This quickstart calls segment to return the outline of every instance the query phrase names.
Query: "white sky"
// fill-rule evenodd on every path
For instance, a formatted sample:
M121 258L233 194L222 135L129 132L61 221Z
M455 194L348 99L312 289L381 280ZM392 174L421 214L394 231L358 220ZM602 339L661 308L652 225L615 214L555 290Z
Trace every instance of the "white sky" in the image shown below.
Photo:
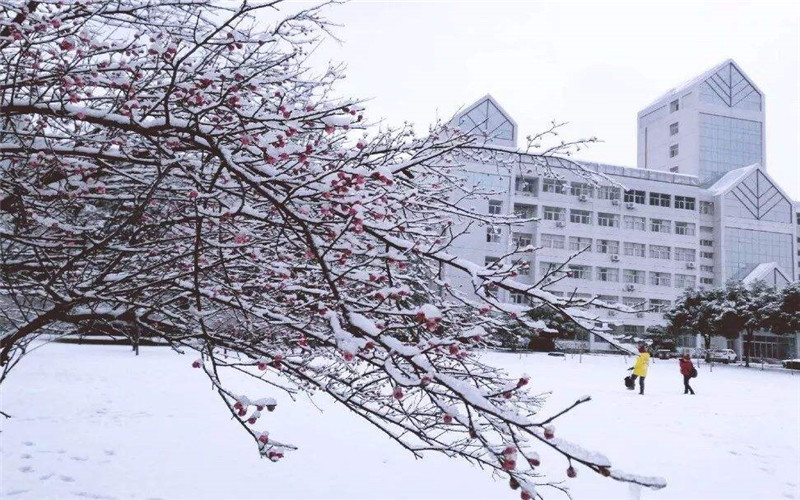
M800 200L800 8L798 2L650 2L532 2L354 1L327 9L329 19L344 25L335 32L343 43L326 42L319 56L348 64L347 79L339 85L340 94L368 99L368 117L396 125L405 120L415 123L420 132L437 116L446 117L490 92L519 124L519 138L540 130L551 118L571 122L566 132L570 138L596 136L604 141L582 154L579 158L636 167L636 115L639 110L672 87L729 58L733 58L766 95L767 170L795 200Z

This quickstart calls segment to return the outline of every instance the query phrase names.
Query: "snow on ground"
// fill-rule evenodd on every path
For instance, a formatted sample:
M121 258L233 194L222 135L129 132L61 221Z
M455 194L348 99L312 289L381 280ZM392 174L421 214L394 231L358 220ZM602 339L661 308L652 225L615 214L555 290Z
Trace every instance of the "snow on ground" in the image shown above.
M97 499L206 499L215 498L326 499L514 499L519 497L502 482L467 464L432 454L418 461L381 434L321 395L313 397L321 412L307 398L294 403L277 393L279 408L265 419L272 437L301 446L278 464L260 459L253 444L231 420L202 374L190 368L193 356L181 356L160 347L144 348L137 359L125 347L49 345L30 353L2 387L0 407L15 418L0 422L0 499L92 498ZM655 360L648 377L645 397L624 389L622 379L633 359L614 356L552 357L541 354L522 355L487 353L485 358L516 373L529 373L534 391L554 391L541 414L550 415L587 393L594 399L557 421L556 434L607 454L614 466L630 472L664 476L670 485L662 491L642 490L642 499L800 499L800 374L716 365L711 373L704 365L694 383L698 396L684 396L676 360ZM575 499L630 499L628 486L601 477L579 467L577 479L565 479L566 463L542 450L543 470L570 486Z

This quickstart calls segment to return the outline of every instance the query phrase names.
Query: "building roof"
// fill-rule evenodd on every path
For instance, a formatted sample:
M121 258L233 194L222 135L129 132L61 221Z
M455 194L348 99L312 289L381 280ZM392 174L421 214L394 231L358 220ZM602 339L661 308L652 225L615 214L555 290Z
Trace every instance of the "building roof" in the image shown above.
M764 281L771 285L782 285L791 282L791 279L787 278L776 262L770 262L768 263L762 263L755 267L748 275L743 278L742 282L747 285L757 281Z
M760 168L760 164L752 164L752 165L729 171L707 189L712 195L717 196L724 194L756 170Z

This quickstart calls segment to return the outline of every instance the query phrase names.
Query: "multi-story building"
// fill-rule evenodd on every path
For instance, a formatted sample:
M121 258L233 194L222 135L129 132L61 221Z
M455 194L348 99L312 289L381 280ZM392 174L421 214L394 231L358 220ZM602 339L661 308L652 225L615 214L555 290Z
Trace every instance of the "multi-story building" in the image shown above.
M727 61L671 91L639 113L638 166L634 168L577 161L578 166L606 176L611 182L593 186L566 163L549 161L549 169L541 169L540 160L522 154L513 167L495 160L465 162L464 178L491 194L470 208L478 213L505 214L516 213L539 219L513 228L473 226L454 242L454 251L477 262L490 263L504 257L512 248L537 247L523 255L528 269L519 279L535 284L552 268L568 261L569 276L546 286L555 295L571 295L627 305L639 312L631 314L598 309L599 318L621 333L643 335L647 327L664 324L663 313L686 288L719 286L730 279L749 281L763 279L780 286L800 277L800 205L793 202L765 170L764 95L733 61ZM484 136L487 142L506 148L517 149L517 126L512 117L488 94L456 116L453 121L467 132ZM767 334L759 336L760 354L768 358L794 355L800 336L778 338ZM524 298L501 293L500 300L514 302ZM727 344L741 353L741 340ZM470 287L453 276L456 286ZM724 338L715 344L725 348Z

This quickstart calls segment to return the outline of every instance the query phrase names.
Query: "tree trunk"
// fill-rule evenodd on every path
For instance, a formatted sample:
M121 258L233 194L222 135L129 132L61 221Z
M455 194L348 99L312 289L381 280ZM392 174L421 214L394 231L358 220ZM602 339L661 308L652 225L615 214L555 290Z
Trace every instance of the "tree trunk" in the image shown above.
M753 339L753 333L751 330L747 330L745 337L745 344L744 348L745 354L745 366L748 367L750 366L751 343Z

